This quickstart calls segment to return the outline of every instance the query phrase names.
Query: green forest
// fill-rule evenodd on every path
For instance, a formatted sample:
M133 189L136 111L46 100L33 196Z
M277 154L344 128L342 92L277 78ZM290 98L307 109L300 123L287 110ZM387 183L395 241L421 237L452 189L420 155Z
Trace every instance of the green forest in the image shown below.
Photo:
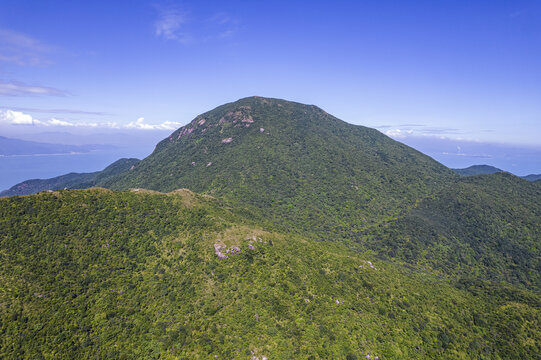
M352 252L343 246L261 227L248 212L236 213L222 206L218 200L184 190L166 194L143 191L119 192L92 190L47 192L32 196L3 198L0 205L2 263L0 270L1 358L106 358L191 359L264 357L282 359L360 359L368 355L382 359L401 358L481 359L532 358L539 354L540 324L539 295L504 284L478 280L450 279L377 259L370 253ZM221 260L217 255L215 244L231 249L237 247L241 250Z

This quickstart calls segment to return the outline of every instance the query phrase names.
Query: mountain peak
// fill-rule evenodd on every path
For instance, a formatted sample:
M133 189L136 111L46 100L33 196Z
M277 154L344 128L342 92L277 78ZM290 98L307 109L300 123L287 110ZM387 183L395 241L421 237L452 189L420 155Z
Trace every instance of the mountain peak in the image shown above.
M314 226L336 228L342 222L337 220L347 207L346 217L355 217L353 222L362 227L375 223L419 197L429 194L446 179L454 179L456 175L444 166L425 155L384 135L375 129L349 124L333 116L316 106L272 98L250 97L222 105L195 118L188 124L178 129L158 144L154 152L131 171L103 185L117 189L144 188L166 192L183 187L193 190L243 202L264 210L272 217L292 220L301 217L307 227Z
M218 107L194 118L191 122L172 133L165 142L173 143L198 139L203 136L208 137L216 137L215 141L219 139L220 143L227 144L233 142L237 138L248 133L252 134L265 133L269 134L269 129L278 126L286 127L290 125L298 126L302 123L320 123L330 121L340 121L330 115L320 108L314 105L308 105L280 99L251 96ZM165 144L159 144L160 149Z

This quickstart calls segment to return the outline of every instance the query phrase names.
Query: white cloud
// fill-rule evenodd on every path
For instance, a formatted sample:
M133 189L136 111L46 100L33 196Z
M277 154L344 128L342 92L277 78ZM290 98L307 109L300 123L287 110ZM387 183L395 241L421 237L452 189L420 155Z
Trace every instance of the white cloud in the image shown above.
M53 88L49 87L37 86L28 85L23 83L17 82L4 82L0 80L0 96L38 96L42 95L55 96L63 96L67 95L66 92Z
M54 126L74 126L74 124L66 121L60 120L53 118L51 118L48 122L49 125Z
M181 26L185 24L188 18L186 14L176 7L168 7L170 8L157 7L160 15L154 25L155 35L159 37L162 37L168 40L175 40L185 44L190 41L189 35L181 30Z
M439 127L430 126L419 124L401 124L397 125L382 125L375 127L385 134L396 139L403 139L407 137L433 137L442 139L449 138L460 139L460 135L465 133L463 130L455 128Z
M160 124L148 124L144 122L144 118L140 116L136 121L128 123L125 127L130 129L151 130L174 130L181 126L181 123L177 122L166 121Z
M68 127L85 127L100 128L119 129L123 128L127 129L146 130L175 130L182 125L180 122L166 121L160 124L147 124L142 116L136 120L127 124L119 124L115 122L102 122L98 123L94 122L75 122L64 119L51 118L47 120L39 120L32 117L32 115L21 112L7 109L9 110L0 111L0 122L6 123L12 125L34 125L45 126Z
M166 121L159 125L162 128L160 129L169 130L175 130L179 128L182 124L180 122L176 122Z
M96 127L99 125L96 123L75 123L64 120L60 120L55 118L51 118L47 120L39 120L34 118L29 114L17 111L11 110L4 111L0 111L0 122L4 122L13 125L28 125L51 126L74 127ZM102 125L106 127L113 127L109 125L114 123L107 123Z
M146 129L152 125L144 124L144 119L145 118L141 117L136 120L136 121L128 123L126 126L126 128L131 128Z
M16 111L10 110L6 110L8 111L0 112L0 119L5 122L16 125L32 125L37 121L33 119L31 115Z
M97 123L79 122L72 122L64 120L60 120L55 118L52 118L44 122L40 122L41 125L47 126L51 126L74 127L97 127L101 125ZM113 128L113 123L103 123L100 127Z
M391 137L398 138L404 138L409 135L411 135L413 134L413 130L395 129L390 129L383 132L387 135Z

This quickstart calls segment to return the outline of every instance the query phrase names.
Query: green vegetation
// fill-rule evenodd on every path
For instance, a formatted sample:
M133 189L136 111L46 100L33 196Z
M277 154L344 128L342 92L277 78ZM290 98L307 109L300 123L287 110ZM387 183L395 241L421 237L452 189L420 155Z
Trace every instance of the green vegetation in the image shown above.
M344 237L352 230L365 228L395 214L443 186L445 182L458 177L454 172L425 155L390 138L373 129L346 123L328 114L317 107L275 99L252 97L227 104L199 116L158 144L154 152L138 164L134 170L98 185L113 189L143 188L166 192L182 187L224 198L235 205L250 206L274 222L307 234L323 234Z
M539 289L539 255L541 219L539 212L541 196L534 187L515 176L495 174L481 181L464 179L432 159L372 129L348 124L315 107L281 100L252 97L221 106L200 116L158 144L154 152L131 170L99 184L117 190L137 187L167 192L182 187L222 198L234 207L247 207L282 231L294 232L327 241L341 242L360 251L372 250L379 257L433 268L446 274L480 276L485 279L509 282Z
M77 191L64 191L0 199L0 255L0 358L88 358L209 359L248 359L253 356L274 359L362 359L369 351L372 358L455 359L536 358L541 350L540 298L533 293L487 282L459 281L454 285L427 272L412 271L390 263L374 260L370 254L354 253L342 246L263 228L246 211L234 213L220 205L219 200L194 194L186 190L164 195L145 191L124 192L93 189ZM241 252L220 261L215 252L215 244L240 248Z
M508 282L522 285L527 288L541 290L541 187L507 173L490 174L464 178L452 184L435 196L421 201L413 208L397 219L359 237L370 248L391 258L400 259L408 263L416 263L436 268L448 274Z
M487 174L491 174L500 172L504 171L500 169L492 166L486 165L474 165L469 167L461 169L451 169L454 171L458 174L462 176L469 176Z

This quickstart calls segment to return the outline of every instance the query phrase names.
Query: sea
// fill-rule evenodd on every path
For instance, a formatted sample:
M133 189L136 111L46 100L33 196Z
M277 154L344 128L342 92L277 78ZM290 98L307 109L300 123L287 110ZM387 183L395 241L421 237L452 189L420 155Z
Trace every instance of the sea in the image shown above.
M26 180L33 179L45 179L62 175L72 172L92 172L102 170L115 161L121 158L136 158L141 159L149 155L152 151L153 147L127 147L108 150L99 150L86 153L56 154L50 155L4 156L0 156L0 191L8 189L14 185Z

